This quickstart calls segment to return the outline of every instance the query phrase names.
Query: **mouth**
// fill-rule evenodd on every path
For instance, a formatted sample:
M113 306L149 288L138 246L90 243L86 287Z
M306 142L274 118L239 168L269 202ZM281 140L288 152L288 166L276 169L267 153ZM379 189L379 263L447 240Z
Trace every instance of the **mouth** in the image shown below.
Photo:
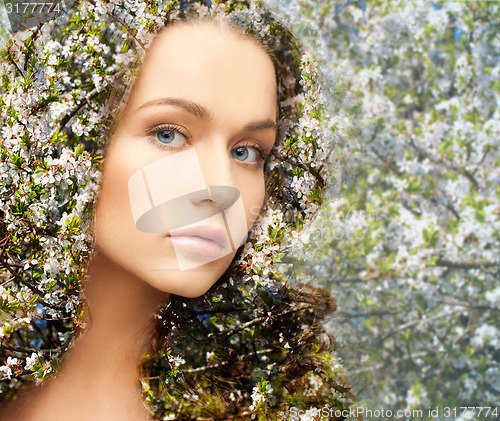
M181 228L172 230L168 236L176 247L180 247L186 251L195 254L211 258L215 258L222 255L222 253L227 247L228 241L226 232L221 229L209 226L195 226L188 228Z

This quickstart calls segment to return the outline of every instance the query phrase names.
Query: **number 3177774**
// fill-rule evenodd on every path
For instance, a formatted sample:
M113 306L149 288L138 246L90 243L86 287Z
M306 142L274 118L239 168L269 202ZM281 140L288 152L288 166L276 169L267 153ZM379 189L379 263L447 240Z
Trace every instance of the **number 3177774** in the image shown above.
M7 14L13 14L11 13L20 14L41 14L45 13L49 14L54 12L57 13L61 11L60 6L60 2L49 2L45 3L41 2L28 2L10 3L6 2L5 6Z

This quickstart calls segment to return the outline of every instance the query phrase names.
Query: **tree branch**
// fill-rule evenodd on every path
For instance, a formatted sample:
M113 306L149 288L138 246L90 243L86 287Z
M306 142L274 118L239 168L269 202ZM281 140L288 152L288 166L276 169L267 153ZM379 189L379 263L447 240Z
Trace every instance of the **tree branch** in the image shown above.
M212 338L216 336L229 336L254 325L272 318L274 319L278 319L286 315L302 311L313 308L313 305L310 305L303 308L297 309L293 309L283 312L276 316L264 316L257 318L245 323L242 325L236 328L222 332L216 333L211 333L208 335L208 339Z
M436 164L441 165L458 173L462 175L468 179L472 183L476 189L479 189L479 184L473 175L469 171L464 168L454 165L445 160L434 157L427 151L420 147L416 145L413 139L410 139L409 142L410 146L420 155L428 159L432 162Z
M492 267L499 266L500 264L499 262L485 261L480 261L458 262L454 262L440 257L435 263L436 266L440 266L455 269L483 269L488 267Z

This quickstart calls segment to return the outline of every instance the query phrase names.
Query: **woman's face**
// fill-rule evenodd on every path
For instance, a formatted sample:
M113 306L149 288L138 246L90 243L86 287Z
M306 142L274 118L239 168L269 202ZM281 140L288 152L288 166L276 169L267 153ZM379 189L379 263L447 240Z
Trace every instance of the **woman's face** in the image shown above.
M104 164L102 186L96 209L95 222L96 249L101 256L161 291L188 297L196 297L206 292L226 270L263 205L265 194L263 164L274 143L276 135L276 80L272 62L266 51L254 42L213 24L213 22L173 26L159 35L147 55L122 118L111 140Z

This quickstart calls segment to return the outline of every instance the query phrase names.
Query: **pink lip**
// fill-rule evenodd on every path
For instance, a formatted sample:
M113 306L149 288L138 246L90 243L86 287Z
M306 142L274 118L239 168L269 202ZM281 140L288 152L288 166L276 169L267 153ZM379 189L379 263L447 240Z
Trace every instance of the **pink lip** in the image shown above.
M195 226L183 229L175 229L169 236L174 244L180 246L189 252L209 257L216 257L221 254L225 247L227 242L227 236L225 232L218 228L207 226Z

